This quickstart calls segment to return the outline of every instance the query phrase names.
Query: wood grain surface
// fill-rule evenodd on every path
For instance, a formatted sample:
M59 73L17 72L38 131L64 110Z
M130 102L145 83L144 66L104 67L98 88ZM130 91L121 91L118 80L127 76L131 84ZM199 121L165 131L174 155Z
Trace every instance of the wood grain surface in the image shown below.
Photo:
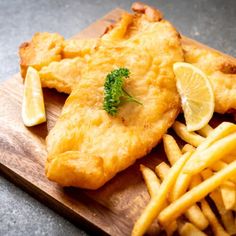
M26 128L23 124L21 117L21 108L23 89L22 77L18 74L4 82L0 87L0 157L0 171L14 182L30 193L38 199L75 223L79 223L85 225L87 229L96 231L96 233L115 235L130 235L134 222L138 217L149 199L146 189L139 170L140 162L152 168L165 158L161 143L151 153L126 170L120 173L99 190L93 191L84 190L73 188L63 188L51 182L45 177L44 166L46 156L45 143L45 138L49 131L53 127L67 96L59 93L54 90L44 89L44 96L47 115L47 123L31 128ZM117 20L123 11L122 9L115 9L103 18L87 28L75 37L82 38L97 37L103 34L106 27ZM196 44L200 47L204 46L184 37L182 38L186 42ZM153 228L155 231L155 224Z

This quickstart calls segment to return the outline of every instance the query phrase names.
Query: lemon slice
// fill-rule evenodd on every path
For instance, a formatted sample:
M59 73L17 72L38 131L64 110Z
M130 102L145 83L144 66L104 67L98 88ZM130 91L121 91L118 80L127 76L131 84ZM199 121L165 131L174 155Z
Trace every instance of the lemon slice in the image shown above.
M22 105L22 116L24 125L29 127L32 126L37 125L46 121L46 116L45 112L43 95L42 90L40 78L38 73L34 68L30 67L29 67L27 71L27 72L24 84L23 102Z
M206 75L201 70L194 66L190 64L182 62L176 62L173 67L176 78L177 84L177 89L179 94L181 98L181 103L185 118L188 131L193 131L198 130L202 128L209 122L213 115L214 109L214 96L212 87Z

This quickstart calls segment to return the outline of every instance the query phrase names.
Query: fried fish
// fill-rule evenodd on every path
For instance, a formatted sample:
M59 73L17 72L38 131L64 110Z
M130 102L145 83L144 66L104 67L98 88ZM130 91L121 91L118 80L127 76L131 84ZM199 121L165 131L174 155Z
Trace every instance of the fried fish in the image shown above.
M21 74L22 78L25 78L26 72L29 66L33 67L39 71L42 87L53 88L60 92L71 93L72 89L75 85L81 76L81 72L88 58L88 55L92 54L96 49L99 39L74 39L64 40L63 37L56 33L50 33L44 32L42 33L36 33L30 42L26 42L21 45L19 50Z
M42 84L43 87L56 88L59 92L70 93L80 79L81 75L81 71L88 59L98 48L104 44L104 40L96 39L76 39L64 40L59 34L37 33L30 42L25 43L20 47L21 69L21 73L24 78L28 66L32 66L39 71ZM210 49L199 44L194 41L192 42L183 38L182 41L182 47L184 51L184 61L193 64L205 72L208 76L211 82L214 91L215 99L215 111L219 113L235 112L236 108L236 64L235 60L212 49ZM103 38L104 39L108 37L115 42L124 29L122 22L128 22L132 19L126 14L121 20L119 28L118 25L109 34L105 34ZM152 15L154 11L150 10L151 8L142 4L136 5L136 12L144 12L149 16L149 20L152 21L157 17L157 14Z
M212 85L214 93L215 99L215 111L222 114L236 110L236 61L231 58L216 51L208 48L201 45L200 46L195 43L191 43L190 41L183 40L182 46L184 51L184 55L185 61L192 64L196 66L206 73Z
M150 151L158 142L167 129L172 123L180 108L178 95L175 89L175 83L172 68L173 63L183 60L198 67L208 75L215 94L215 111L219 113L226 113L236 109L236 62L229 57L218 52L183 38L180 45L179 35L170 23L163 19L160 12L146 5L136 2L133 6L134 15L124 14L117 24L109 27L106 33L100 39L77 39L65 40L57 34L37 33L29 43L25 43L20 47L21 69L23 77L28 66L38 69L43 87L55 88L60 92L71 93L55 126L47 138L47 148L49 153L46 170L48 178L65 186L77 186L92 189L98 188L120 171L126 168L136 160ZM102 108L104 79L109 72L117 67L126 67L132 72L124 87L142 101L143 106L129 103L120 108L119 113L116 117L109 116Z
M41 33L37 33L35 34L30 42L26 42L21 45L19 49L20 63L21 74L23 78L25 78L27 69L29 66L33 67L37 70L39 70L43 67L49 65L51 62L56 61L60 61L62 58L61 54L63 46L64 38L60 35L56 33L52 33L45 32Z
M87 61L85 57L74 57L76 58L72 58L64 59L60 61L56 62L56 61L52 62L47 66L43 67L39 72L40 77L41 81L42 87L53 88L55 88L57 91L62 92L69 94L73 91L72 90L76 85L81 77L83 69L86 65Z
M180 99L176 90L174 73L172 67L175 62L183 61L183 53L179 34L169 22L163 19L160 13L156 10L143 4L136 3L132 5L135 14L124 14L120 21L102 37L98 47L89 57L80 72L80 77L76 83L64 106L61 114L55 126L50 132L46 140L48 155L46 167L46 174L49 179L58 183L63 186L73 186L91 189L99 188L119 172L131 165L138 159L146 155L159 142L163 135L173 123L180 110ZM125 89L143 104L127 103L120 107L117 116L111 116L103 109L104 89L105 78L111 71L121 67L129 69L130 75L125 82Z
M95 51L97 46L99 42L99 39L95 39L95 38L93 39L73 39L65 40L63 44L62 57L65 58L84 57L91 54Z

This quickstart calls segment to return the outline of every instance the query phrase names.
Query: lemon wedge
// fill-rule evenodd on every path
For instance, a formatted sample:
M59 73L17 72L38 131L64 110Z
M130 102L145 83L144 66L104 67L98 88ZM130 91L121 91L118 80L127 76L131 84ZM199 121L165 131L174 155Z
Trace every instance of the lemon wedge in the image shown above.
M44 103L43 95L42 90L40 78L38 73L34 68L30 67L29 67L27 71L26 77L24 83L24 89L22 107L22 117L24 125L29 127L37 125L46 121L46 117Z
M178 62L173 65L173 69L175 74L177 83L176 82L178 92L181 98L181 103L188 131L195 131L200 129L207 125L213 115L214 109L214 96L212 87L205 73L196 67L188 63Z

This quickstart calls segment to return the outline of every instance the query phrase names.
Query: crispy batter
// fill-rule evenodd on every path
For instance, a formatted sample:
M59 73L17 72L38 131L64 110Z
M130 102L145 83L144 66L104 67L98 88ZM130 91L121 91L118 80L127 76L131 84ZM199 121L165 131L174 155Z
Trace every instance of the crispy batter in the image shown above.
M63 46L62 57L65 58L83 57L87 54L92 54L96 48L97 45L99 41L99 39L68 39L70 40L66 40L63 42Z
M236 109L236 62L229 57L223 55L214 50L210 50L207 48L201 47L197 47L199 46L193 44L183 43L182 45L184 52L185 61L192 64L196 66L205 72L208 76L212 85L214 91L215 99L215 111L222 114Z
M30 42L26 42L21 45L19 49L20 63L21 74L23 78L25 78L26 72L28 67L31 66L35 68L36 70L40 70L43 66L45 66L54 61L60 61L61 59L61 54L62 46L64 38L58 34L56 33L53 34L45 32L43 33L37 33L35 34Z
M75 87L79 80L81 76L82 71L86 64L86 58L76 57L77 58L69 59L64 59L58 62L53 62L49 64L49 65L42 68L39 72L39 74L41 79L42 87L55 88L57 89L57 91L66 93L70 94L72 92L72 88Z
M65 58L60 61L51 62L48 66L44 66L39 72L40 77L41 81L43 87L54 88L58 91L70 94L80 79L83 72L81 71L84 69L85 65L89 59L89 55L94 53L98 44L100 40L98 39L71 39L63 41L62 57Z
M169 22L156 17L157 14L152 13L154 18L150 20L150 14L146 16L146 12L152 12L153 8L148 10L146 5L144 11L139 10L137 15L125 14L117 25L107 34L102 37L99 47L89 58L87 63L81 73L81 77L66 102L61 115L55 126L50 132L46 140L48 153L46 172L48 178L64 186L74 186L91 189L99 188L106 182L119 172L123 170L148 153L158 143L162 136L173 123L180 109L180 100L176 88L172 65L178 61L183 61L183 55L179 35ZM127 67L131 73L125 84L125 89L143 104L127 103L120 107L116 117L111 116L103 110L103 97L104 82L106 75L114 69L121 67Z

